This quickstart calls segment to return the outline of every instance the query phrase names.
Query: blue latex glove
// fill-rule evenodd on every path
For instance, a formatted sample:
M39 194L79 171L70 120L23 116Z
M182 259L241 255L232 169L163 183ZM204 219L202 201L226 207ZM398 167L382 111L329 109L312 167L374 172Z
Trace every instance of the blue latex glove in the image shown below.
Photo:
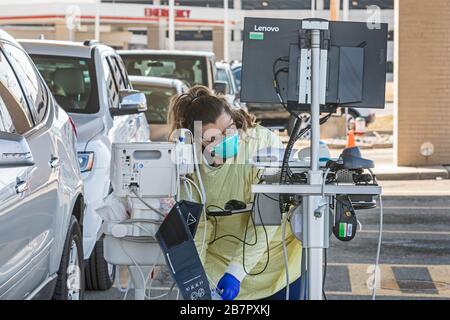
M217 287L220 290L222 299L225 300L234 300L237 296L239 294L240 288L240 281L235 277L229 273L225 273L223 277L220 280Z

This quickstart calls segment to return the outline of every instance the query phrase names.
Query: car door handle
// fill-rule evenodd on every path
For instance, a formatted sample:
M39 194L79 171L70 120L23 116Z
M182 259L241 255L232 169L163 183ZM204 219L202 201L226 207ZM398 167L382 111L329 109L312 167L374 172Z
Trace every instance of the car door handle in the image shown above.
M51 168L55 168L59 167L60 163L60 161L59 157L53 156L52 156L49 162Z
M136 121L135 119L132 119L128 121L128 124L130 127L135 125Z
M15 185L15 190L17 194L22 194L29 189L29 187L28 182L17 179L16 186Z

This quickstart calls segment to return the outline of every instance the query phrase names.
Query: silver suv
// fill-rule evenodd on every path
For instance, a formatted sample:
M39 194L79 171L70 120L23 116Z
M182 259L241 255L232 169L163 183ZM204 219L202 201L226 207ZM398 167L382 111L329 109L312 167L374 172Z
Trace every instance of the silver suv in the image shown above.
M73 124L68 116L55 102L48 88L28 56L14 39L5 32L0 31L0 299L29 299L34 298L79 299L83 297L83 280L84 274L82 248L82 229L84 206L82 180L76 154L76 137Z
M74 120L78 134L78 143L77 148L84 185L86 210L85 215L83 244L86 263L86 288L92 290L105 290L111 287L114 277L114 268L105 261L103 255L102 219L97 212L103 207L112 190L110 179L111 145L116 142L149 141L149 127L144 112L146 108L145 95L133 90L121 58L113 48L89 40L84 43L38 40L21 40L21 44L27 50L60 106L65 109Z

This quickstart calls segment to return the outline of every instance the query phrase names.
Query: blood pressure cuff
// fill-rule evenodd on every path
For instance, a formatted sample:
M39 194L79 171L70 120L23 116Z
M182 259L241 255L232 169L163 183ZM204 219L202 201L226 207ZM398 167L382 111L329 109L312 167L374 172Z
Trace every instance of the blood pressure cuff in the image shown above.
M194 238L196 233L199 221L201 217L201 214L203 209L203 205L198 203L183 200L183 201L178 202L179 207L181 211L183 217L190 231L193 238Z
M195 214L199 211L196 221L198 222L202 207L195 206L191 203L183 201L175 204L166 218L161 225L155 237L158 241L172 276L177 285L184 300L211 300L211 292L208 280L196 248L193 237L196 228L188 228L189 213L195 218ZM193 207L198 210L192 212Z

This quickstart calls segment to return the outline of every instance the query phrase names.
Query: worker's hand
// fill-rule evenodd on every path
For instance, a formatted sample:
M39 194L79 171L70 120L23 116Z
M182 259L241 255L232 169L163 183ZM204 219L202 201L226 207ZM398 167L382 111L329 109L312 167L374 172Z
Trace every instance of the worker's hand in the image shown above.
M221 296L223 300L234 300L237 296L239 294L240 288L240 282L237 278L232 275L228 273L225 273L223 277L220 280L217 286L221 293Z

